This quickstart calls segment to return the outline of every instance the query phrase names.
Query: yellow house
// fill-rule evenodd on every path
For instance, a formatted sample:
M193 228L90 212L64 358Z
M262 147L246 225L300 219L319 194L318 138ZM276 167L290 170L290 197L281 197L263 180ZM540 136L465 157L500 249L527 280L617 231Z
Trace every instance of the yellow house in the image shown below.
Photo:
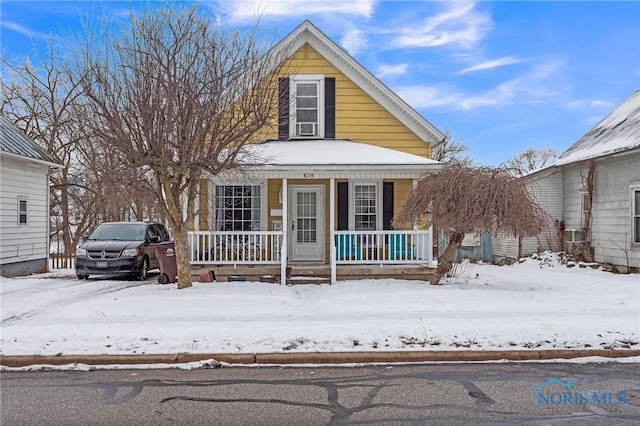
M443 134L311 23L305 21L273 48L285 50L279 83L278 122L266 137L247 147L249 157L259 160L239 177L212 180L208 185L209 197L203 197L200 208L201 214L190 237L191 256L193 265L280 265L282 283L286 281L286 268L298 265L325 265L331 268L331 281L335 282L338 269L346 265L379 265L412 264L433 265L431 229L393 229L393 216L403 205L415 182L422 174L438 170L442 164L430 159L431 149L446 139Z

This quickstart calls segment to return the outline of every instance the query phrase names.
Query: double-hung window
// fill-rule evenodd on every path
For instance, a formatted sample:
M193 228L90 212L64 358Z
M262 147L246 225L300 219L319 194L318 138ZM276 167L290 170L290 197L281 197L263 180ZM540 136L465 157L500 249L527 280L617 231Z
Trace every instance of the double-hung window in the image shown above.
M378 222L378 212L377 185L374 183L354 183L354 230L376 230Z
M18 225L20 226L24 226L28 225L28 199L25 197L18 197Z
M324 137L324 76L320 75L294 75L290 77L290 91L292 95L292 100L289 113L291 137L301 138L312 137Z
M215 185L215 229L219 231L257 231L261 229L261 185Z
M586 192L581 192L580 197L581 201L580 206L581 204L581 229L586 229L590 222L590 218L591 208L589 194Z
M631 187L631 201L632 235L632 244L640 244L640 186Z

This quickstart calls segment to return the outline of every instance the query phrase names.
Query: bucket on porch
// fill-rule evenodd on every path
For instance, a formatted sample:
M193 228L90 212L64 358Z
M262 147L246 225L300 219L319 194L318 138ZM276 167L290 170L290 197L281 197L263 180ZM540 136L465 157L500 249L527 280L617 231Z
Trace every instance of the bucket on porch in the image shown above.
M200 282L212 282L216 281L215 272L212 270L207 271L207 272L200 274Z

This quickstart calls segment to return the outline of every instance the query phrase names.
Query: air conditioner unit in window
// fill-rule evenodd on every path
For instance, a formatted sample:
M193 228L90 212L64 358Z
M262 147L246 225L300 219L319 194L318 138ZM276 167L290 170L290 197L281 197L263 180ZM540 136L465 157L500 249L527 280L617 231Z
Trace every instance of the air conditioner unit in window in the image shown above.
M586 240L586 230L580 229L569 229L565 230L565 242L570 243L585 242Z
M587 235L586 230L580 229L566 229L565 232L565 251L570 254L577 256L584 256L585 252L588 248L589 244L587 241Z
M317 134L317 123L297 123L297 135L300 136L316 136Z

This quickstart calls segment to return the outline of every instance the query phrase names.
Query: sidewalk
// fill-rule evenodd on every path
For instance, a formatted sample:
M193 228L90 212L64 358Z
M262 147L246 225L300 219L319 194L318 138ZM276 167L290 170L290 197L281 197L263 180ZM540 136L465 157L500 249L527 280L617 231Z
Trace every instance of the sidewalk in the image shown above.
M210 360L214 360L223 363L247 365L337 364L394 363L439 362L464 362L509 361L564 360L587 357L619 358L640 356L640 350L546 350L476 351L409 351L379 352L327 352L281 353L231 354L176 354L104 355L18 356L0 356L0 365L7 367L21 367L33 365L65 365L70 364L109 365L177 364Z

